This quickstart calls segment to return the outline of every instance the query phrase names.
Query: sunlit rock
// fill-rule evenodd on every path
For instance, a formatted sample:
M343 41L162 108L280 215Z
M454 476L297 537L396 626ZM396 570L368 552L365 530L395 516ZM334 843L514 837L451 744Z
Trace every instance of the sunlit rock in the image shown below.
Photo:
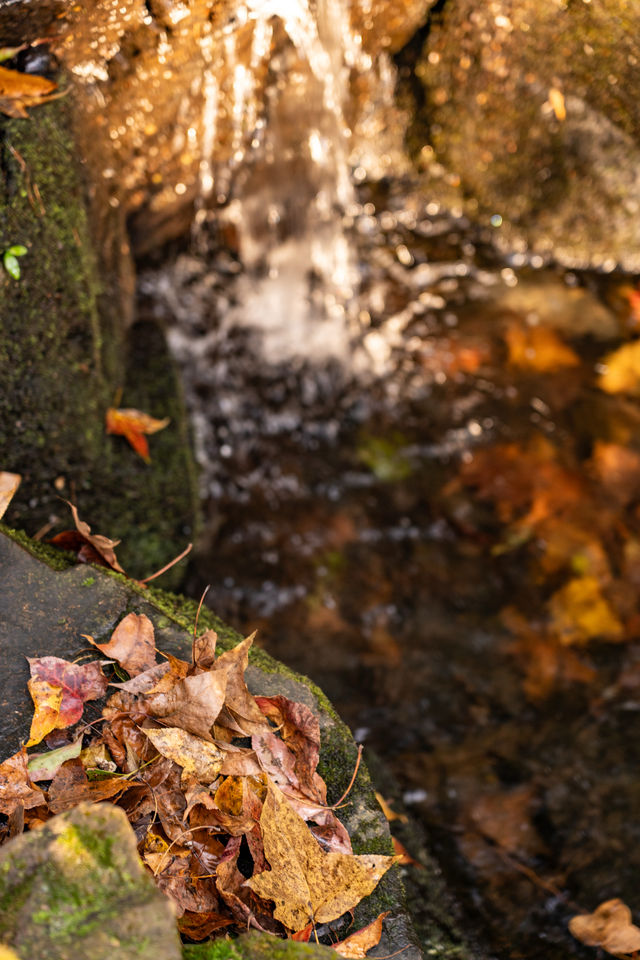
M512 249L525 242L571 266L592 265L609 271L618 263L633 271L640 268L637 219L640 209L640 118L638 81L640 8L627 0L569 3L551 0L497 0L489 4L461 0L447 4L432 26L417 71L427 95L426 117L436 160L459 178L471 216L495 227L495 237L504 247Z

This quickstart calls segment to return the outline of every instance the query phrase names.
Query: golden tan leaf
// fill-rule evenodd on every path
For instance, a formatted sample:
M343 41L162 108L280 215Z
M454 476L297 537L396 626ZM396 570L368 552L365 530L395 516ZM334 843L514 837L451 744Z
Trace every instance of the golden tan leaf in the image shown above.
M280 790L270 781L260 821L264 842L264 853L272 870L261 873L246 882L261 898L274 900L274 916L292 931L302 930L310 921L317 923L330 922L350 910L374 889L383 875L395 861L395 857L376 855L352 855L323 851L302 819L291 807Z
M199 783L210 784L215 780L220 770L225 754L211 743L182 729L174 727L165 727L161 729L142 729L151 741L158 752L176 763L183 768L184 773L193 776Z

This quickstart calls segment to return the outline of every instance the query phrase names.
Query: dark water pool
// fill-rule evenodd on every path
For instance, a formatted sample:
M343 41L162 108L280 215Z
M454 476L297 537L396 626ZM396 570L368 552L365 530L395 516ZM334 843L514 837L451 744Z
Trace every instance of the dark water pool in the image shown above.
M640 316L633 278L562 271L522 252L507 261L494 254L490 237L403 189L362 188L346 232L358 255L361 286L350 349L333 358L306 352L265 360L258 309L242 314L242 266L228 238L212 231L204 248L179 250L161 269L150 264L141 279L141 309L164 317L182 369L202 466L207 527L189 583L194 596L211 583L207 602L242 631L259 630L259 644L322 685L356 735L388 764L407 811L420 821L472 925L495 956L555 959L594 955L566 932L571 915L618 896L637 909L640 862L640 607L640 358L633 352Z

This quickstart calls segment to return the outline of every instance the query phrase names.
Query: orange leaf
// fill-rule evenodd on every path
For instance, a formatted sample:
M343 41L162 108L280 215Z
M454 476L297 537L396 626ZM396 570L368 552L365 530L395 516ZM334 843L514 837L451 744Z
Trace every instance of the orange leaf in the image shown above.
M71 510L76 527L76 531L64 531L52 538L49 542L63 549L67 549L76 553L79 560L86 563L95 563L108 567L124 574L124 571L117 560L114 549L121 541L114 541L102 535L92 534L90 526L79 518L77 508L70 501L65 501Z
M107 681L98 662L81 665L70 663L60 658L50 656L41 658L28 658L31 672L31 679L28 684L36 709L32 724L28 747L36 744L53 729L65 729L81 719L84 701L101 698L107 689Z
M382 922L389 915L389 911L382 913L370 924L348 937L343 941L334 945L333 949L342 957L348 960L362 960L366 957L368 950L378 945L382 932Z
M169 418L158 420L143 412L132 408L118 409L109 407L106 413L106 427L107 433L124 436L135 451L148 463L150 462L149 450L145 434L149 435L165 428L170 422Z
M41 76L23 73L0 66L0 111L11 117L24 118L28 116L26 108L44 103L61 95L52 93L56 88L56 83Z

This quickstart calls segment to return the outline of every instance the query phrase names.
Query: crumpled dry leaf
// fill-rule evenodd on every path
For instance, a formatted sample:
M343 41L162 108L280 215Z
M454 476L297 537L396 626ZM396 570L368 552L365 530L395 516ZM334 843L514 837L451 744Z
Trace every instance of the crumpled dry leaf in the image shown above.
M194 639L193 644L193 657L195 666L202 669L210 669L213 665L215 661L215 655L218 637L216 631L209 629Z
M151 729L143 728L144 732L159 753L173 761L183 768L184 774L194 777L197 781L206 785L212 783L218 775L224 758L224 753L210 742L191 734L180 728L172 727L165 727L160 729Z
M0 471L0 518L4 515L21 481L21 475L3 471Z
M244 676L248 663L248 653L256 633L254 633L230 650L221 654L215 662L212 669L216 672L223 671L227 677L224 707L226 712L217 722L229 727L241 736L251 736L269 727L256 701L248 690Z
M109 658L115 660L132 678L156 666L156 653L153 624L149 618L143 614L130 613L118 624L108 643L97 643L90 637L86 637L90 642Z
M371 923L333 946L338 955L349 960L362 960L367 957L367 952L379 943L382 933L382 924L385 918L390 915L388 911L382 913Z
M348 855L332 852L324 853L300 816L296 814L280 790L270 780L260 822L264 843L265 856L272 869L257 875L246 881L247 885L264 899L271 899L275 902L274 916L292 931L302 930L309 922L320 923L330 922L357 905L363 897L371 893L383 875L397 859L393 857L374 855Z
M640 929L631 923L632 915L630 910L624 902L617 898L601 903L593 913L574 916L569 923L569 930L576 939L589 946L600 947L613 955L628 954L640 950Z
M219 715L225 700L227 677L226 671L218 670L189 676L175 684L168 692L149 695L146 701L153 716L162 718L167 725L177 727L209 741L213 741L212 728Z
M130 408L108 408L106 415L106 433L124 436L131 446L147 463L151 463L148 445L145 434L151 435L165 428L170 422L170 418L156 419L141 411Z
M48 805L52 813L56 814L72 808L83 802L99 802L116 796L136 785L132 781L119 776L97 781L89 781L80 759L76 758L67 761L62 765L54 777L48 792Z
M27 658L30 666L31 678L28 685L35 707L28 746L37 745L52 729L63 729L75 723L81 718L85 701L101 698L106 691L108 682L98 662L94 662L82 665L70 663L58 657L44 657L42 658Z
M114 541L102 535L92 534L90 526L79 518L77 508L70 501L65 501L71 510L76 527L76 531L64 531L51 538L49 542L63 549L67 549L75 553L81 562L92 563L108 567L124 574L125 572L118 562L115 554L114 549L120 542L119 540Z
M0 813L10 815L20 803L26 809L41 806L46 802L43 791L32 783L28 771L28 758L25 750L23 749L0 764Z

